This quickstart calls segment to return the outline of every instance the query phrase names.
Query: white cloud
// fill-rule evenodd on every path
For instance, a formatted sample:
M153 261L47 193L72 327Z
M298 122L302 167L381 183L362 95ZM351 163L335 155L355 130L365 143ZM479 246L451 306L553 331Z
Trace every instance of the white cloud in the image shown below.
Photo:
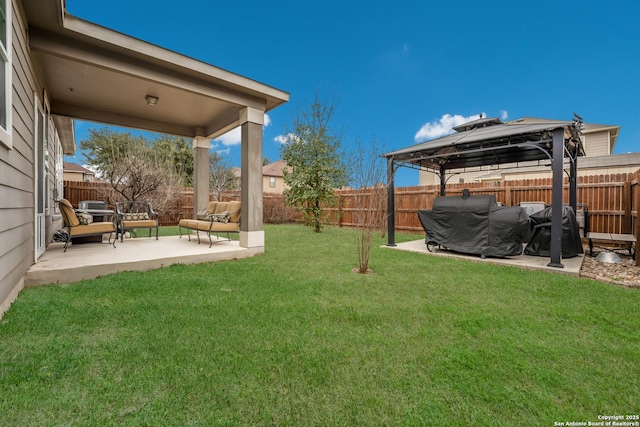
M501 109L500 114L502 120L506 120L508 117L508 112L504 110L502 110Z
M218 142L228 147L229 146L239 145L241 142L241 128L237 127L215 139L214 141ZM264 114L264 122L263 129L271 125L271 120L268 114Z
M292 140L298 138L292 133L290 133L286 135L279 135L272 139L276 142L280 144L285 144Z
M241 142L241 128L237 127L215 139L214 141L219 142L224 145L227 146L239 145Z
M456 115L444 114L439 120L427 123L422 126L419 131L415 134L414 139L418 142L436 138L450 134L454 131L452 128L461 124L478 119L482 116L480 114L464 117L466 116ZM484 113L481 114L484 118Z

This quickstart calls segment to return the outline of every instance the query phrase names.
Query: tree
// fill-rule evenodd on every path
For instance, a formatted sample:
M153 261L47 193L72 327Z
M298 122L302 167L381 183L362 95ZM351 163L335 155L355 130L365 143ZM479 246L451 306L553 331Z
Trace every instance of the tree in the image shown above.
M213 190L216 200L220 200L222 192L237 189L238 184L233 168L229 167L225 159L217 153L210 153L210 186Z
M86 162L99 172L99 176L111 184L111 191L103 196L106 201L112 204L120 200L143 200L151 202L157 212L168 212L175 207L174 201L178 195L179 189L185 182L185 172L193 173L193 161L189 164L184 155L187 144L182 138L160 137L151 142L142 136L134 136L128 132L118 133L106 128L89 130L89 138L81 141L81 149L85 152Z
M179 175L182 185L189 186L193 184L194 165L193 160L193 153L190 143L183 138L165 135L160 135L151 141L143 136L135 136L128 132L115 132L107 128L89 129L89 137L81 141L80 145L85 154L87 164L91 166L105 179L110 180L109 173L114 170L114 165L120 162L134 151L138 156L147 152L153 153L156 163L165 166L167 162L171 170Z
M335 199L335 189L346 185L347 179L346 167L343 162L343 156L341 150L341 137L332 133L330 122L335 112L335 103L333 98L325 101L320 99L316 92L313 103L306 110L298 109L297 117L293 120L293 128L290 132L286 132L286 143L281 146L281 157L289 168L283 171L284 181L287 187L284 192L286 203L301 212L308 224L313 225L315 232L320 232L324 221L322 214L322 205L332 203Z
M375 139L364 148L358 140L356 150L352 153L350 161L353 185L356 189L354 195L354 208L353 212L356 229L358 252L358 272L364 274L370 271L369 267L370 253L373 242L373 234L379 230L383 236L387 218L386 202L387 203L386 162L379 156L380 152L377 141Z
M165 160L173 164L174 170L181 178L183 186L189 187L193 185L194 173L194 160L192 144L184 138L166 135L162 135L153 141L151 146L153 150Z
M123 157L120 161L112 163L111 168L108 173L108 180L114 193L120 196L109 202L113 203L118 200L143 200L151 203L155 211L169 213L175 206L175 201L179 195L182 180L173 168L173 164L170 159L162 159L149 150L138 147L132 147L128 156Z

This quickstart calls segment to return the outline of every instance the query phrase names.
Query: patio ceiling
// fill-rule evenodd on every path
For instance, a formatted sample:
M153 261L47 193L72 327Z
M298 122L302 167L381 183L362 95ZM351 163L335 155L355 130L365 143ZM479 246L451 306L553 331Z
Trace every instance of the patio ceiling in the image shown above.
M77 18L66 13L63 0L46 1L38 0L23 0L29 27L29 45L33 56L43 73L51 112L58 127L65 152L72 152L74 148L72 118L188 137L199 137L215 138L238 126L241 111L247 107L266 112L288 101L289 94L258 82ZM157 97L159 102L154 106L146 105L146 95Z

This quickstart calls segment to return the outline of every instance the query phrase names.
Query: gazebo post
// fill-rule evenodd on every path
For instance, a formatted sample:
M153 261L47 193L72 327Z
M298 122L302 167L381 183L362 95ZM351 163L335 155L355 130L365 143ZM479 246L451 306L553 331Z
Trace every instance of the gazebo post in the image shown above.
M569 185L569 203L576 214L577 212L577 163L578 161L577 156L573 156L570 162Z
M440 165L440 174L439 172L440 180L440 196L445 196L446 194L446 172L444 167Z
M388 189L387 212L387 231L388 241L387 246L392 247L396 247L395 240L395 189L394 182L395 170L392 157L387 157L387 185Z
M547 265L551 267L563 268L565 266L561 263L562 243L562 225L563 203L563 169L564 147L564 128L556 128L553 132L552 155L552 171L553 175L552 182L552 207L551 232L550 253L551 257L550 261Z

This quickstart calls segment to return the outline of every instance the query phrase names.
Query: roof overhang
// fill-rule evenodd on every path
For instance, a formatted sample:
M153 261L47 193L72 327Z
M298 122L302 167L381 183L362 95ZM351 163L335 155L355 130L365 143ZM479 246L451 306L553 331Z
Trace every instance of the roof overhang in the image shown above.
M66 152L74 146L72 119L78 119L188 137L202 137L215 138L240 125L240 112L247 107L266 112L288 101L288 93L227 71L69 15L64 8L64 0L23 0L29 28L29 44L32 55L44 78L46 94ZM148 94L158 98L157 106L148 105L145 99Z

